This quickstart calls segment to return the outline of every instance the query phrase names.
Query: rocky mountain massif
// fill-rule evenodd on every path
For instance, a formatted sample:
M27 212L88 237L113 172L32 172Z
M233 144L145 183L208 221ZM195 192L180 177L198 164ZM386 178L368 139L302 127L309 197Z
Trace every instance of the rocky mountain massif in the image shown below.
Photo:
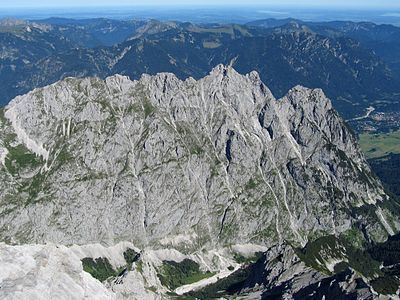
M283 97L289 89L298 84L312 88L322 88L333 102L335 108L347 119L364 114L366 108L372 105L378 110L389 110L399 105L398 100L400 81L394 59L387 59L388 55L378 55L374 50L379 47L366 41L359 35L347 33L347 27L333 27L330 23L318 26L298 21L287 22L281 21L267 29L260 23L244 25L230 24L207 24L199 25L188 23L151 21L117 21L101 19L87 20L49 19L38 22L0 23L1 64L0 81L7 83L0 88L0 103L6 104L13 98L34 88L50 84L69 76L79 77L96 76L103 78L115 74L127 75L132 79L139 79L142 73L155 74L161 72L172 72L182 80L190 76L200 80L217 64L232 64L240 73L248 73L255 69L277 98ZM391 49L396 40L394 35L382 48Z
M399 230L399 204L385 194L380 182L370 171L353 135L320 89L309 89L299 86L292 88L282 99L276 100L255 71L241 76L232 67L219 65L207 76L197 81L192 78L182 81L172 74L143 75L138 82L117 74L104 80L96 78L69 78L17 97L1 113L0 240L10 245L1 244L0 260L6 267L0 271L1 298L25 297L92 298L164 299L184 297L206 299L239 294L248 299L286 295L296 299L311 297L313 293L370 299L382 294L396 294L398 287L397 254L383 255L398 239L384 241ZM45 294L42 288L53 282Z
M101 65L100 61L95 60L92 47L112 45L123 41L131 35L144 22L128 21L118 21L102 19L80 20L74 20L53 18L44 20L39 23L17 20L0 20L0 79L2 83L0 90L0 101L1 105L7 104L14 96L25 93L31 89L51 83L68 76L103 75L106 71Z
M347 37L359 41L363 47L373 50L378 56L382 58L395 73L399 75L399 60L397 55L400 45L399 39L400 31L400 27L387 24L377 24L369 22L334 21L326 22L307 22L295 19L289 18L287 19L271 19L259 20L248 23L245 25L259 27L270 28L279 27L291 23L295 23L301 26L306 26L319 34L334 37Z

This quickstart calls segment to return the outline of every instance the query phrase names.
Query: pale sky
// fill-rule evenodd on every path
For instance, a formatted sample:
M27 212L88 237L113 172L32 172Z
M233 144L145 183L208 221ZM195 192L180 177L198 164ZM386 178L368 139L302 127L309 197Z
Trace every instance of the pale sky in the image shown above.
M189 6L193 5L212 6L216 5L229 6L233 5L238 6L283 6L292 5L298 7L311 6L322 7L320 6L333 7L356 7L361 9L370 7L385 8L400 8L400 0L296 0L238 0L156 0L0 0L0 7L60 7L109 6L148 6L152 5L165 6L180 5Z

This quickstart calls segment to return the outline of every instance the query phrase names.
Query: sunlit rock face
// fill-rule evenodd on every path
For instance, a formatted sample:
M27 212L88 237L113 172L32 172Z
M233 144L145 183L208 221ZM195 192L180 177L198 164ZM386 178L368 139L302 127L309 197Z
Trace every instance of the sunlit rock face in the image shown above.
M388 201L380 183L371 173L354 137L321 90L297 86L277 101L255 72L242 76L230 67L219 65L207 76L197 81L191 78L181 81L172 74L144 75L137 82L118 75L102 80L94 78L79 79L69 78L14 99L1 113L0 154L2 164L0 174L0 240L13 243L34 243L51 242L64 244L100 242L111 245L123 240L134 241L137 246L162 245L162 241L186 241L186 250L236 243L250 243L269 246L285 239L295 245L302 245L319 235L340 233L356 226L365 228L365 232L372 240L381 240L400 227L387 206Z

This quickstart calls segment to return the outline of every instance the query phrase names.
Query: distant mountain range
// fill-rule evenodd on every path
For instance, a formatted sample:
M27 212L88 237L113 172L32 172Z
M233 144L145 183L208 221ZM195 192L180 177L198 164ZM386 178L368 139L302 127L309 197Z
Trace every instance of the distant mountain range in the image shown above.
M396 26L384 24L379 25L369 22L347 22L343 21L323 22L305 22L298 20L289 18L287 19L270 19L260 20L248 23L245 25L269 28L283 26L290 23L304 24L319 34L333 38L338 37L346 37L354 39L361 43L363 47L373 50L389 67L399 75L400 67L400 59L398 55L400 52L400 28Z
M79 20L53 18L40 21L30 22L4 20L0 24L0 56L1 60L0 75L0 103L4 105L17 95L22 94L34 88L46 85L69 76L97 76L101 78L115 74L127 75L132 79L138 79L142 73L173 72L181 79L191 76L197 79L206 75L218 63L230 64L243 74L255 70L259 72L262 80L267 83L276 97L282 97L293 85L300 84L311 88L320 87L331 98L336 108L346 119L361 115L366 108L372 105L378 109L391 110L399 106L400 84L400 64L396 54L400 44L399 39L400 29L395 26L345 22L309 23L291 19L279 20L271 19L252 22L245 25L227 25L213 24L197 25L189 23L151 21L119 21L104 19Z

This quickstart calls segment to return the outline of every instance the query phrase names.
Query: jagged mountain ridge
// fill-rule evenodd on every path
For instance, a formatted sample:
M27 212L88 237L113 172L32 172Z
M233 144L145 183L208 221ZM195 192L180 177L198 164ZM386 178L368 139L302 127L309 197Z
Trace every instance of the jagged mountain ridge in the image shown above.
M393 73L379 57L364 44L346 36L333 34L325 30L317 30L313 27L289 26L283 22L278 28L269 29L236 25L197 25L188 23L148 21L140 28L141 22L118 22L110 20L56 20L43 20L44 25L48 30L40 32L40 38L46 40L61 39L63 43L52 42L45 54L29 39L22 39L17 35L0 33L0 42L16 46L3 49L3 54L11 59L5 59L3 69L0 69L0 79L7 83L0 92L0 103L6 103L16 95L25 93L34 88L50 84L69 76L77 77L96 76L103 78L115 74L127 75L132 79L139 79L142 73L155 74L161 72L172 72L182 80L190 76L199 79L206 75L211 68L220 63L226 64L233 63L238 72L247 73L255 68L276 97L282 97L294 85L299 84L312 88L321 87L332 100L336 109L347 119L362 114L369 105L374 105L377 109L396 106L398 88L398 81ZM27 54L24 51L17 57L14 49L34 49ZM105 47L113 42L120 42L118 45ZM93 44L104 46L90 49ZM25 37L35 33L24 32ZM125 36L130 36L127 41L122 42ZM33 58L23 59L25 55ZM115 36L116 40L108 41Z
M256 31L244 28L234 28L226 27L190 29L180 27L125 42L112 49L110 53L121 53L121 55L111 55L118 58L112 65L112 73L127 75L131 78L139 78L143 72L154 74L161 70L174 73L181 79L191 76L197 79L205 76L210 68L219 63L232 64L240 73L248 73L255 68L276 97L283 97L291 87L297 84L313 88L321 87L332 100L336 109L346 118L364 110L366 103L372 104L371 99L389 99L397 89L396 81L388 68L372 51L365 49L356 41L344 37L331 38L300 27L284 26L267 31L260 29ZM159 60L154 60L155 55Z
M118 75L102 80L94 78L79 79L69 78L14 99L5 109L1 121L1 174L0 236L3 241L22 243L52 242L65 244L99 242L110 244L123 240L134 240L136 245L157 245L161 239L190 239L194 248L233 243L249 243L271 245L283 240L289 240L295 245L304 245L309 240L328 233L337 234L355 228L362 229L367 238L378 241L395 232L399 225L379 181L370 171L352 134L321 91L295 87L282 99L276 100L255 71L243 77L230 67L219 66L199 82L191 78L181 81L172 74L162 73L155 76L144 75L138 82Z
M133 20L115 20L103 18L85 19L81 19L77 20L73 19L57 18L50 18L48 19L40 20L40 23L49 25L54 33L63 36L77 46L89 48L93 48L101 46L111 46L123 42L146 23L145 21Z
M290 23L308 27L312 30L324 36L339 37L348 37L358 41L366 48L373 50L380 57L381 57L398 76L399 72L399 64L397 54L399 50L399 42L400 28L396 26L388 24L377 24L370 22L333 21L325 22L307 22L295 19L287 18L289 19L271 19L259 20L247 23L246 25L252 27L254 26L268 28L280 27Z

